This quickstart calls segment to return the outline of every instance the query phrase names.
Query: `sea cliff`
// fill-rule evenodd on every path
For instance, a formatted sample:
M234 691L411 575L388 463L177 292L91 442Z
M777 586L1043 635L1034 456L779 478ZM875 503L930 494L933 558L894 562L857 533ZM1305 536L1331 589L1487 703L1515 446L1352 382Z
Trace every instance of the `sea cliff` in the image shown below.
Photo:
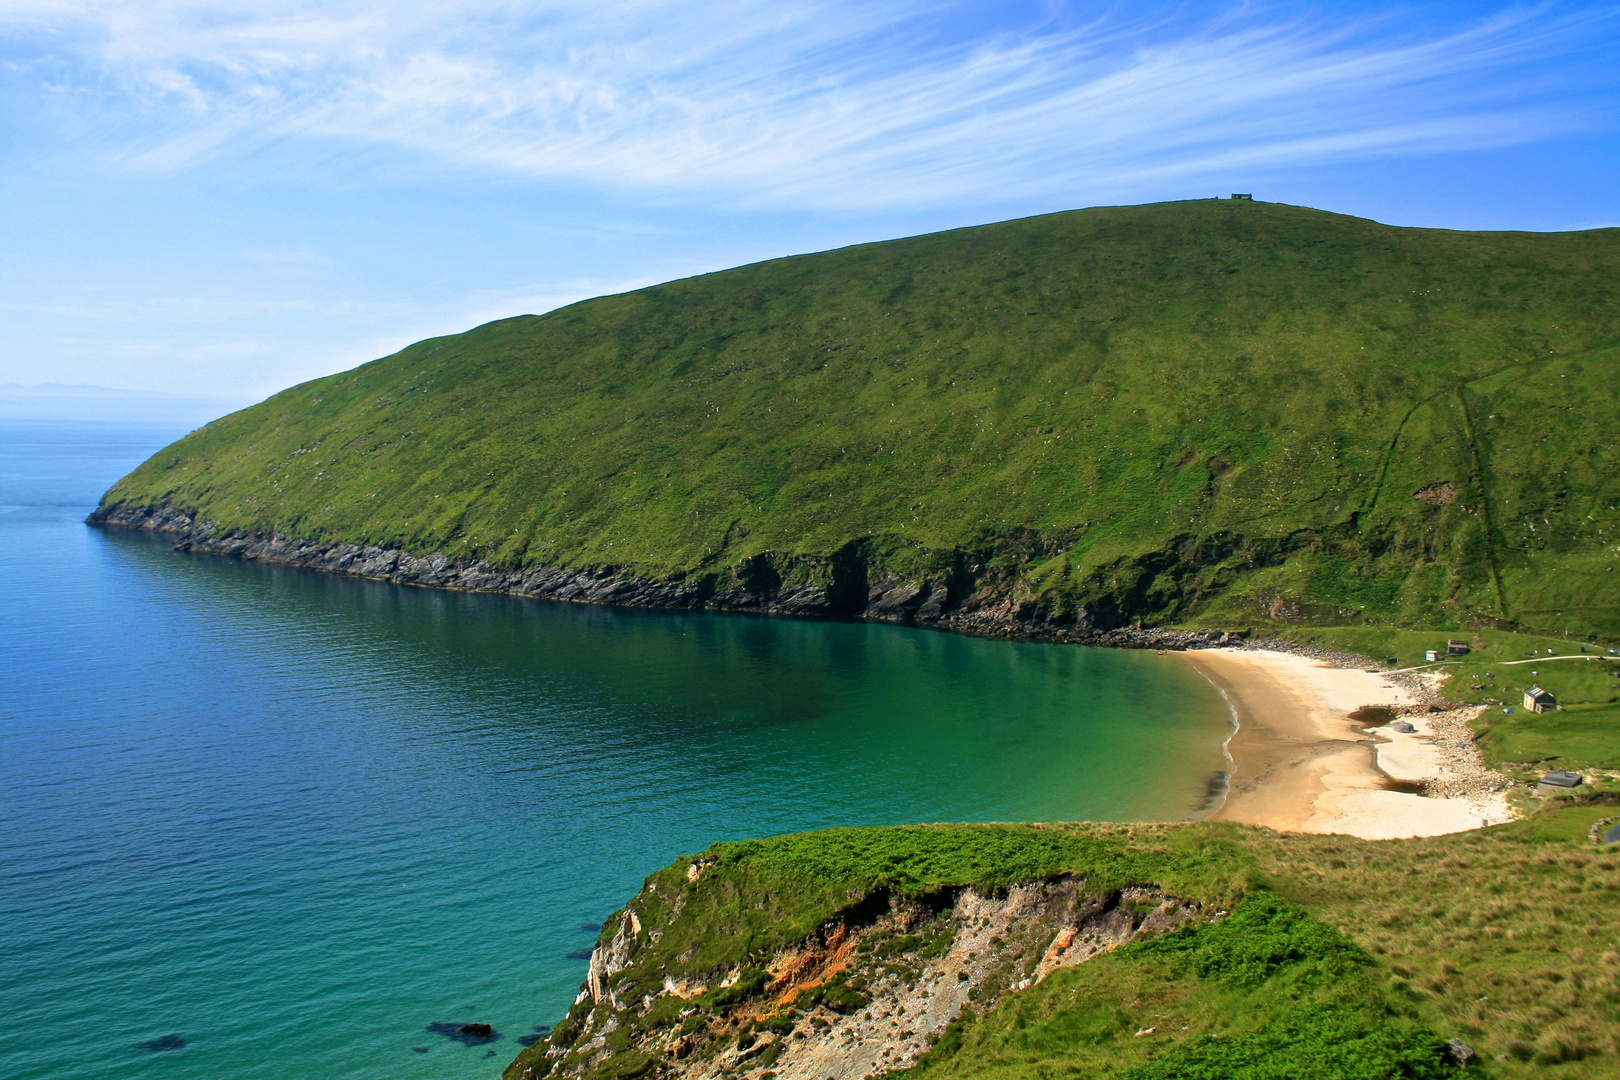
M537 567L506 571L481 561L452 561L440 552L417 557L397 549L307 540L276 534L220 531L169 507L155 509L99 508L89 519L92 524L146 531L171 537L178 551L243 558L416 586L636 607L703 609L808 616L837 616L922 624L969 633L1115 647L1179 649L1228 644L1243 635L1222 630L1188 630L1134 626L1096 628L1083 618L1055 621L1040 606L998 590L997 577L976 578L972 571L930 579L898 580L889 572L877 577L855 549L821 566L828 583L793 581L771 571L768 557L755 559L748 572L712 573L653 581L612 567L577 570Z
M952 826L842 830L715 846L657 872L604 926L578 997L566 1018L507 1067L505 1079L634 1077L842 1080L900 1072L919 1077L1070 1076L1138 1080L1182 1078L1333 1080L1551 1075L1599 1078L1620 1052L1610 1014L1620 970L1580 944L1600 929L1606 899L1578 880L1619 880L1620 853L1591 849L1585 818L1604 811L1569 802L1526 822L1482 833L1399 842L1292 836L1236 826ZM1561 984L1579 978L1583 993L1546 998L1545 948L1560 946Z

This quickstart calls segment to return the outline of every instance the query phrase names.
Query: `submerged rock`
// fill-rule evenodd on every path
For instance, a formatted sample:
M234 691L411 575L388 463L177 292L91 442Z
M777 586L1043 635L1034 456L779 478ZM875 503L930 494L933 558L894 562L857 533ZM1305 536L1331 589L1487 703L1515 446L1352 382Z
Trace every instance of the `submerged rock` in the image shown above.
M185 1039L175 1034L169 1034L155 1039L147 1040L137 1044L139 1048L149 1051L156 1052L178 1051L186 1049L188 1045Z
M503 1036L486 1023L470 1023L457 1025L453 1023L431 1023L425 1028L428 1032L440 1035L468 1046L477 1046L500 1040Z

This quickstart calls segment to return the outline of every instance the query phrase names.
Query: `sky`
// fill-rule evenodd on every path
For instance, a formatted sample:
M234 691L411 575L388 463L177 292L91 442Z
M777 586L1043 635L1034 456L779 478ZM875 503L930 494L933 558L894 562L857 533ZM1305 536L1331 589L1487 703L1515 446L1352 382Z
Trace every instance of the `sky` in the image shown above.
M1620 226L1620 3L1071 3L784 0L469 2L0 0L0 385L81 384L236 404L486 321L761 259L1077 207L1245 193L1410 227L1557 230Z

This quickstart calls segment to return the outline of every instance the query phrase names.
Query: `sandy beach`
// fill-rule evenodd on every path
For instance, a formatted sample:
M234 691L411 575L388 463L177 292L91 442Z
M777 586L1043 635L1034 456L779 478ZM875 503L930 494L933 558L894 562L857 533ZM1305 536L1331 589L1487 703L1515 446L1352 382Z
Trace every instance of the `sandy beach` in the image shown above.
M1345 834L1373 840L1447 834L1508 820L1512 815L1496 776L1486 771L1466 731L1472 709L1433 714L1419 708L1402 717L1417 729L1408 735L1378 727L1369 731L1350 719L1349 714L1367 705L1420 707L1426 694L1390 680L1385 674L1338 667L1299 654L1251 649L1207 649L1181 654L1224 693L1239 723L1228 747L1232 762L1228 795L1210 819L1260 825L1283 831Z

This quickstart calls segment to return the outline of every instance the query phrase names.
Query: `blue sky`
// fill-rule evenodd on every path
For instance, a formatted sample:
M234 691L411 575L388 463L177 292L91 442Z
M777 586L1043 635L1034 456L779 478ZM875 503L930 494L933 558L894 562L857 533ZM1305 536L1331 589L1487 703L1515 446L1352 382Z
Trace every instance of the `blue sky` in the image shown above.
M1455 228L1572 229L1620 224L1620 4L1153 4L840 2L836 0L392 3L363 0L234 4L104 0L0 0L0 306L5 322L0 383L80 383L242 401L388 353L413 340L594 295L769 257L1061 209L1243 192L1402 224Z

